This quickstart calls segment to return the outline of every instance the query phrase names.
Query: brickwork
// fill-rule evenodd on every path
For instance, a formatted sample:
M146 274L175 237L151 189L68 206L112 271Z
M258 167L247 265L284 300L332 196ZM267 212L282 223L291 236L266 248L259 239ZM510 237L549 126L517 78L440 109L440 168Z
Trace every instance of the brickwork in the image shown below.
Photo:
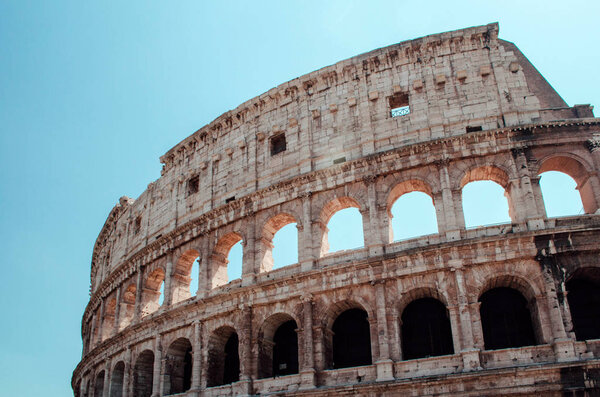
M600 182L600 120L594 118L589 105L569 108L513 44L498 39L498 25L492 24L412 40L364 54L287 82L223 115L191 135L161 157L163 173L137 200L123 197L111 211L94 247L91 271L91 296L82 321L83 357L72 376L75 396L248 395L286 393L304 395L474 395L599 393L600 340L577 338L567 297L567 282L577 275L598 283L590 269L598 270ZM532 344L492 350L485 315L488 291L511 291L531 319ZM469 181L492 180L505 189L511 223L465 229L461 190ZM416 190L433 198L439 233L394 243L391 231L391 206L399 197ZM586 214L567 218L547 218L538 176L545 171L562 171L576 180ZM338 210L357 207L363 222L364 248L328 254L327 223ZM339 368L339 341L356 330L334 324L352 312L355 320L366 315L369 364ZM444 347L424 346L403 353L413 329L406 308L430 304L444 335ZM275 232L292 222L298 227L298 263L273 270L272 242ZM281 325L296 323L298 373L274 377L274 354L284 372L294 356L282 356L274 337ZM242 278L227 282L227 253L239 240L243 242ZM200 261L197 296L189 294L192 265ZM159 305L161 284L164 288L164 303ZM289 331L284 339L296 343Z

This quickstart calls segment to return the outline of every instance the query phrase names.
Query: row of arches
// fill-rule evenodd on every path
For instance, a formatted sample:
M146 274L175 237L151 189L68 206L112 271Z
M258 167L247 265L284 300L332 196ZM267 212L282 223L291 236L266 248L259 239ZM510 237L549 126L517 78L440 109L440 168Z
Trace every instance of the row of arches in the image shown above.
M155 312L167 300L167 304L177 303L195 295L200 287L205 290L226 284L242 276L242 264L250 260L245 257L246 245L242 231L231 230L217 240L212 250L189 249L178 258L172 270L163 266L149 266L145 271L143 283L130 282L118 298L114 293L106 299L103 313L97 312L95 318L102 317L102 332L98 331L98 323L93 328L92 342L106 339L131 323L138 309L140 317ZM446 227L438 202L443 202L442 194L434 191L424 179L411 179L396 184L389 190L386 204L388 219L388 242L415 236L403 232L395 233L394 221L408 226L399 230L412 230L418 234L433 234ZM332 251L365 246L373 233L370 217L372 212L352 197L338 197L324 204L312 234L320 234L320 246L317 257L326 255ZM297 211L283 211L266 220L251 249L256 268L248 271L268 272L284 265L298 262L301 255L305 255L314 248L304 242L300 245L298 231L304 228ZM494 221L514 222L517 210L511 195L508 173L495 165L470 168L461 179L461 188L463 193L476 184L487 183L495 186L498 205L489 205L494 201L490 198L473 200L487 215L502 204L505 216ZM574 202L574 209L582 206L589 212L595 209L595 200L588 182L589 174L581 163L572 157L556 156L545 160L539 170L540 175L554 177L558 170L571 180L572 187L576 185L580 191L581 198L575 197L565 201L565 188L555 192L562 202ZM284 254L277 254L278 238L285 237L287 245L282 245ZM416 197L421 204L409 203ZM397 208L404 209L404 213L398 213ZM467 228L474 225L466 223ZM203 261L202 270L199 261ZM167 289L165 283L171 283Z
M517 288L500 282L490 282L478 300L481 327L485 350L491 350L531 346L545 343L542 336L536 297ZM455 354L455 335L447 304L441 300L441 295L432 292L405 303L399 317L399 340L403 360L407 360ZM338 309L331 309L337 315L322 324L326 327L322 333L325 369L345 368L372 364L372 338L374 326L367 310L357 301L345 301L332 305ZM283 313L277 313L267 318L260 328L256 350L257 378L267 378L300 373L301 346L298 335L301 330L293 316ZM600 268L582 268L565 283L574 334L577 340L600 339ZM224 325L213 331L206 342L206 387L225 385L240 380L240 339L234 326ZM164 395L181 393L191 389L193 373L193 347L189 339L181 336L169 345L162 374ZM132 396L151 397L154 372L154 352L145 349L133 362ZM124 386L124 363L120 361L111 369L109 397L120 397ZM105 386L105 371L101 370L94 377L95 396L102 395Z

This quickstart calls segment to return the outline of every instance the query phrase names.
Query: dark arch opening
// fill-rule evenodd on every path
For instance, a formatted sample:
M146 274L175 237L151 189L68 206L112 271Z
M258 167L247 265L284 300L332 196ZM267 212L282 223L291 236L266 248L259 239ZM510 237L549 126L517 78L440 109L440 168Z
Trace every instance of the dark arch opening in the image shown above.
M182 393L190 389L191 385L192 363L192 346L188 339L184 338L179 338L169 346L167 353L167 361L164 390L166 395Z
M372 364L371 352L370 327L368 320L368 315L365 310L354 308L345 311L337 317L332 327L333 335L333 368L343 368Z
M133 397L151 397L152 394L153 380L154 353L149 350L144 350L139 356L134 366L133 381Z
M570 280L566 283L567 295L572 320L575 334L578 341L582 341L592 339L600 339L600 269L592 269L596 271L595 278L582 276L579 276Z
M404 310L401 317L402 321L401 334L402 332L402 349L404 359L414 359L433 356L440 356L454 353L450 321L445 305L436 299L432 298L422 298L411 302Z
M225 356L223 374L223 384L227 384L235 382L239 380L240 363L239 362L239 342L238 338L237 333L233 333L229 338L225 346L224 350Z
M237 333L231 328L224 327L217 330L211 337L208 356L208 373L207 386L210 387L224 385L239 381L240 364L239 357L239 341Z
M105 371L103 370L101 371L100 371L96 377L95 381L94 392L94 396L103 396L104 386Z
M278 376L294 374L298 373L298 350L297 325L294 320L289 320L281 325L274 334L273 341L273 360L272 364L273 372L273 376Z
M489 290L482 295L479 300L481 303L480 309L481 321L484 337L485 350L489 350L536 345L530 310L528 307L528 303L521 293L511 288L503 287L497 287Z
M123 361L119 361L115 366L110 377L110 397L122 397L123 393L123 384L125 365Z

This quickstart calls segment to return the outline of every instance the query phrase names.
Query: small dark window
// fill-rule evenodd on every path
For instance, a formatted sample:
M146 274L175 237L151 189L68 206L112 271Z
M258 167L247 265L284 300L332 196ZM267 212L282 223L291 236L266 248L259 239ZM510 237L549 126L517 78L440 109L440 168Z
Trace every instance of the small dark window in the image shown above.
M199 176L197 175L188 180L187 187L187 194L188 196L196 193L199 191Z
M333 160L333 164L340 164L346 162L346 157L340 157L342 158L335 159Z
M390 113L391 117L397 117L404 116L410 114L410 110L409 103L408 94L398 93L393 95L388 98L389 102L390 109Z
M482 131L482 126L467 126L466 128L466 132L468 133L473 132Z
M133 232L135 236L136 235L140 232L141 228L141 216L138 216L135 220L134 224L134 228Z
M235 201L235 196L230 196L232 197L227 198L225 201L226 204L231 202L234 201Z
M286 141L285 134L280 134L271 138L271 155L275 155L286 150Z

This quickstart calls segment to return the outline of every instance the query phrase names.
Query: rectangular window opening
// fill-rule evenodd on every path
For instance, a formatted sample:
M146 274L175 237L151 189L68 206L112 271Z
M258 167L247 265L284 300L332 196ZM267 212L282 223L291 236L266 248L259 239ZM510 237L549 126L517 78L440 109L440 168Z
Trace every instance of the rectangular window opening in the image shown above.
M466 132L468 133L473 132L482 131L482 126L467 126L466 128Z
M409 99L408 94L402 93L398 93L393 95L388 98L390 109L390 114L392 118L397 117L404 116L410 114Z
M235 196L230 196L232 197L227 198L225 201L226 204L231 202L234 201L235 201Z
M188 196L196 193L199 191L199 176L197 175L188 180L187 187L187 194Z
M271 138L270 142L271 144L271 154L272 156L282 152L286 150L286 141L285 134L280 134Z

